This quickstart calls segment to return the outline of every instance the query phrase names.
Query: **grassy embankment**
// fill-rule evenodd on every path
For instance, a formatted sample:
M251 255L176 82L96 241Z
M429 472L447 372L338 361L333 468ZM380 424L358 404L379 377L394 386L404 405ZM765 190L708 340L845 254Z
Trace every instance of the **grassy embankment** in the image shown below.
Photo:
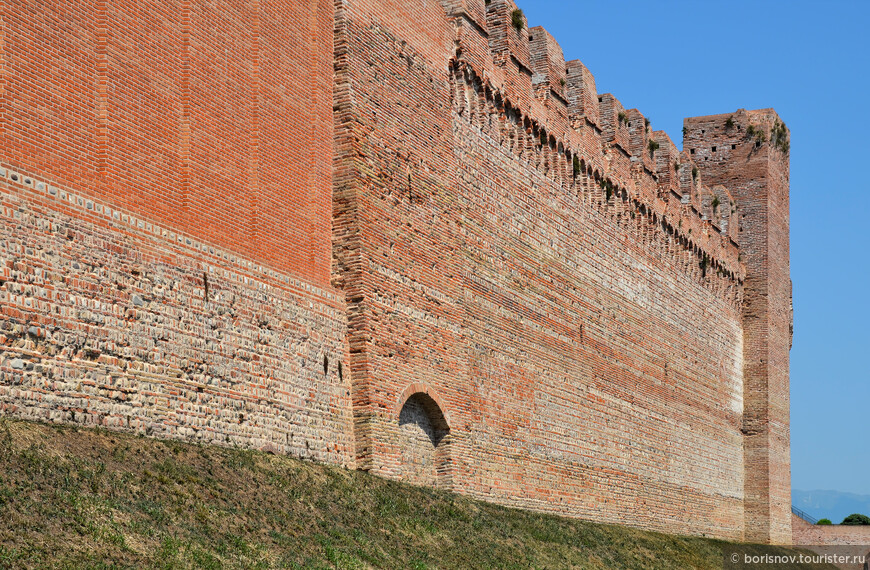
M133 568L586 568L721 568L723 542L700 538L679 537L504 508L449 493L400 484L359 472L257 452L150 439L127 434L0 419L0 567Z

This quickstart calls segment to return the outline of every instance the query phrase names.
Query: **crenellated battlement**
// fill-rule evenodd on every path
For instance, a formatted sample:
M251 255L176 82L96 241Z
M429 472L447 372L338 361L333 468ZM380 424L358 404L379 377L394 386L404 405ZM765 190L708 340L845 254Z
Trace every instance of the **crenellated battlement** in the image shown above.
M773 109L748 110L740 109L732 113L722 114L686 119L685 124L684 147L698 165L704 163L705 168L715 172L718 164L727 164L735 160L744 160L762 156L771 156L776 164L788 158L790 150L790 134L785 124ZM736 177L730 181L737 181Z
M542 26L529 29L525 17L511 0L493 0L483 6L473 2L445 3L457 29L454 79L468 86L474 93L473 98L454 89L459 112L480 125L498 119L503 124L496 129L511 150L573 187L576 180L588 179L606 195L622 197L633 214L648 213L665 234L673 236L702 259L709 259L716 269L742 283L744 273L739 262L738 240L731 218L734 200L725 187L713 190L704 185L693 156L679 151L664 131L654 131L650 121L638 109L626 109L612 93L598 94L593 74L578 59L566 63L560 44ZM576 158L583 170L573 177ZM609 198L601 203L614 204Z
M663 131L654 131L651 138L659 145L654 154L655 162L655 171L661 193L671 192L682 197L682 191L680 181L680 171L683 167L681 161L680 152L667 133Z
M535 86L543 85L567 108L568 104L566 94L567 82L566 78L567 70L561 48L555 39L542 27L536 27L529 30L531 63L533 71L533 82Z
M695 205L703 203L700 197L709 193L690 172L687 190L698 197L693 204L689 194L681 194L667 186L658 192L643 192L643 188L655 190L656 166L652 161L657 151L653 151L648 162L638 162L632 179L627 183L608 177L604 160L594 161L570 148L571 140L566 141L548 132L546 128L524 114L483 78L479 77L468 63L460 61L453 64L452 89L455 112L485 133L519 160L527 162L557 183L564 191L578 193L593 207L618 224L629 225L644 247L657 246L663 254L674 256L683 269L734 303L739 302L739 284L744 280L744 270L739 262L736 244ZM643 126L643 118L636 112L634 121ZM675 152L674 144L670 143L668 157ZM649 231L660 233L654 238L649 237ZM643 140L656 140L645 133ZM629 127L625 124L626 135Z
M576 131L581 132L585 128L590 128L597 133L601 133L598 99L594 77L588 69L584 66L580 60L573 60L566 63L566 77L569 111L571 119L571 127Z

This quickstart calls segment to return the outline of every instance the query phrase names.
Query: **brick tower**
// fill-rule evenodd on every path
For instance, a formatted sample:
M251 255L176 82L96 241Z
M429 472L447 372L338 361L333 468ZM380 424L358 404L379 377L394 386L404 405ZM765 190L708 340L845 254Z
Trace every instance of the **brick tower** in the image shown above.
M765 109L685 119L684 146L699 167L703 181L709 185L722 184L731 190L736 203L719 205L736 210L739 229L737 236L746 271L743 313L744 343L744 390L745 540L756 542L790 543L789 360L792 332L791 287L789 253L789 132L774 110Z

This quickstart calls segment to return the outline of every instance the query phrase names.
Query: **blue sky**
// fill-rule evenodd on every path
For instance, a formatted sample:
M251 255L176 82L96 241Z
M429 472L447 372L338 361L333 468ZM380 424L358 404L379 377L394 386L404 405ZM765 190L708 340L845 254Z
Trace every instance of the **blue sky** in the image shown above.
M865 116L870 98L870 2L738 1L574 2L519 0L530 26L542 25L561 43L566 59L581 59L594 75L599 93L611 92L628 108L637 108L651 120L653 128L665 130L680 147L683 117L729 112L738 109L775 108L791 130L791 268L794 285L795 335L791 358L791 424L792 484L795 489L827 489L870 495L870 307L869 254L870 182L870 130Z

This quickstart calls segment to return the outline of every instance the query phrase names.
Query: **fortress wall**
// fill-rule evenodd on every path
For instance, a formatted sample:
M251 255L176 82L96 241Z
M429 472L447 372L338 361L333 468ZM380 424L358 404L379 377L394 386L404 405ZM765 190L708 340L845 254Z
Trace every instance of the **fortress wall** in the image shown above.
M655 154L632 161L632 149L647 152L654 133L636 111L625 125L624 148L609 147L592 77L577 63L564 65L578 80L559 81L559 55L545 31L532 30L530 43L501 20L514 6L490 1L485 29L473 7L442 2L454 15L460 54L450 61L455 44L403 34L379 13L399 8L365 0L341 1L337 18L337 144L344 150L337 163L335 259L348 302L358 466L382 475L407 478L407 464L419 442L407 440L400 418L403 401L417 390L434 395L451 431L445 443L449 459L438 474L438 484L501 503L674 532L743 538L742 329L740 310L743 275L734 241L707 221L690 200L703 187L686 156L687 180L659 187L657 169L672 168L676 147L659 149L669 157L660 166ZM438 5L422 1L401 4L437 31ZM447 38L455 24L444 19Z
M557 42L542 28L531 28L510 0L338 0L334 3L260 0L245 5L163 0L137 5L101 1L81 7L67 2L4 5L0 66L2 162L0 411L22 417L86 423L176 437L272 449L456 490L500 503L667 531L787 542L788 434L787 312L787 165L760 149L747 169L717 170L652 127L642 113L597 90L593 76L580 61L566 62ZM686 142L706 146L718 135L701 133ZM769 132L774 116L764 111L759 120Z
M836 566L845 570L863 570L870 558L870 527L866 526L836 525L813 525L799 517L792 515L791 520L792 544L802 546L822 556L852 557L848 563L842 558L833 558L837 561Z
M397 2L338 3L336 17L336 142L334 252L336 282L344 289L348 305L349 340L358 468L372 469L390 444L382 429L381 418L388 417L397 424L399 396L411 382L425 383L441 391L465 365L456 347L461 341L461 274L448 268L460 251L460 227L452 222L456 199L453 191L457 169L452 149L452 128L447 74L451 45L450 26L437 2ZM390 26L427 27L427 34L415 32L405 38L392 35ZM404 291L401 297L379 283L402 282ZM401 326L394 319L401 314Z
M467 374L462 403L469 421L467 458L459 458L454 483L464 474L469 490L507 503L676 532L738 537L742 526L742 439L740 435L742 392L741 330L736 305L710 276L702 276L696 263L679 264L672 258L671 243L659 237L650 218L632 217L627 204L615 195L609 199L595 184L563 184L544 173L539 164L522 161L481 126L456 116L456 148L461 176L459 201L464 239L463 264Z
M332 60L332 4L262 0L253 3L172 1L98 2L19 2L3 4L0 82L2 156L0 160L0 411L20 417L98 425L163 436L269 449L346 465L354 464L344 297L329 285L331 254Z

